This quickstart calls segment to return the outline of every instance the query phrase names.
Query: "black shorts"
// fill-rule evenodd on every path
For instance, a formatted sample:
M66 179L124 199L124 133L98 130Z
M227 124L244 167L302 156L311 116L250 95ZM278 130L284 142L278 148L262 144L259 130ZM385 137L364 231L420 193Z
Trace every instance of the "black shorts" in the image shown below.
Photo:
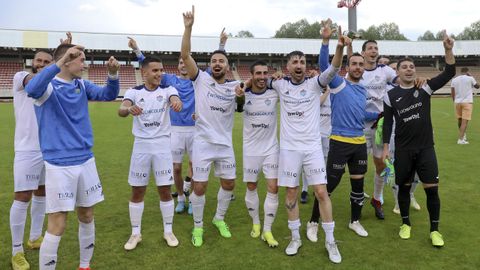
M327 176L332 175L339 179L345 171L345 167L348 163L348 167L350 175L362 175L366 173L367 169L368 159L366 143L362 144L355 144L342 142L330 139L329 149L327 161Z
M434 184L439 182L437 161L435 151L433 147L417 150L396 150L394 156L395 177L397 185L413 183L415 172L418 174L419 178L422 183Z

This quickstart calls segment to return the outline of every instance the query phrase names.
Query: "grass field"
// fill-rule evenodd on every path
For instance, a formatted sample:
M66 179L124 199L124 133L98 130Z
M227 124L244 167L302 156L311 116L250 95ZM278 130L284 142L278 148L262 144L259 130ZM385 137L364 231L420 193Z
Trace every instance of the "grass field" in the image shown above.
M329 263L323 243L323 232L320 228L319 243L310 243L305 237L306 223L310 215L312 199L310 194L308 205L300 205L303 246L297 256L287 257L283 252L289 241L290 232L287 227L286 211L283 205L285 191L281 188L279 212L272 230L280 244L278 248L272 249L259 239L253 239L249 236L251 221L244 203L245 186L242 182L242 170L238 169L235 192L237 199L231 203L226 219L234 236L230 239L222 239L210 221L215 211L218 180L210 178L205 214L205 224L204 247L195 249L190 242L190 234L193 223L191 217L185 214L175 215L174 230L181 244L176 248L168 248L162 238L163 229L158 204L158 196L152 183L147 193L142 226L143 241L134 251L126 252L123 247L131 232L128 211L130 191L127 179L133 137L131 133L131 118L123 119L115 114L120 103L90 103L90 112L94 130L96 163L103 185L106 200L96 207L96 246L91 269L480 269L480 235L478 226L480 222L480 196L478 177L480 158L480 111L476 109L467 133L471 145L456 145L457 130L450 98L434 98L432 108L432 114L440 173L441 222L439 226L447 245L441 249L432 248L429 238L429 225L424 193L421 188L417 189L416 196L423 209L418 212L411 209L412 237L409 241L400 240L397 234L401 219L392 212L393 206L392 194L388 186L385 191L385 207L386 218L383 222L376 219L372 207L367 203L363 209L362 223L369 233L368 238L360 238L347 228L350 213L349 198L349 183L345 177L332 198L336 227L335 234L343 259L340 265ZM0 269L10 269L11 243L9 224L9 211L13 196L12 164L14 155L13 148L14 120L12 103L0 103ZM60 245L57 269L76 269L78 262L77 220L71 213L67 229ZM238 168L242 167L241 127L242 123L240 115L236 115L234 131L234 144ZM38 251L26 251L26 255L33 269L38 269ZM371 161L364 188L371 195L373 187ZM260 183L259 188L262 205L265 194L265 185ZM25 229L28 238L29 220Z

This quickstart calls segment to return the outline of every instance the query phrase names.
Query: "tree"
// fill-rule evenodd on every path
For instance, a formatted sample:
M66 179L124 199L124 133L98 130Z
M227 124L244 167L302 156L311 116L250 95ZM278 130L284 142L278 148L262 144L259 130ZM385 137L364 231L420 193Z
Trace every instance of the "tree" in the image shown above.
M428 29L423 35L418 37L417 40L419 41L436 40L437 40L437 39L433 33L434 32L429 31Z
M311 24L305 19L302 19L296 22L289 22L282 25L279 30L276 31L274 38L289 38L310 39L316 39L320 38L321 23L317 21ZM332 28L336 29L338 27L336 23L332 23ZM336 33L331 37L336 39Z
M377 40L409 40L401 33L400 33L398 25L394 23L383 23L378 26L378 27L374 25L370 26L367 30L360 29L359 32L361 35L363 39L365 39L370 40L368 39Z
M253 38L254 36L250 31L246 30L243 30L239 31L235 37L242 38Z
M473 23L468 27L465 28L457 37L457 39L464 40L480 40L480 20Z

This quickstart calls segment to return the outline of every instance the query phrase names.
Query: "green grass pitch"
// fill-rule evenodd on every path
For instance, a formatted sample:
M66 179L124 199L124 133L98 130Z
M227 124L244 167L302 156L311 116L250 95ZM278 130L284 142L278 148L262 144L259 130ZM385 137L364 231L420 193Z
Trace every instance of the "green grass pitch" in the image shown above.
M418 187L416 197L422 207L421 211L411 210L412 236L411 240L400 240L397 233L401 221L399 216L393 213L393 200L390 187L385 187L385 221L375 219L373 208L367 203L363 209L362 223L369 233L367 239L356 236L347 226L350 214L349 199L349 182L346 176L332 197L336 228L335 233L343 259L340 265L330 264L323 243L323 230L319 230L319 243L310 243L305 237L306 223L310 215L312 198L310 193L308 205L300 205L303 245L298 255L291 257L285 255L284 250L290 240L284 203L285 190L281 188L278 215L272 229L274 235L281 244L278 248L272 249L259 239L253 239L249 236L251 221L244 203L245 186L242 182L242 170L238 169L235 193L237 199L231 203L226 218L234 237L223 240L210 222L214 214L219 183L212 177L209 183L204 220L205 224L204 245L200 248L194 248L190 242L190 234L193 224L191 217L186 214L176 215L174 219L174 231L181 244L176 248L167 247L162 237L163 230L156 191L151 181L146 198L142 226L143 242L133 251L127 252L122 248L131 231L128 212L130 192L127 178L133 139L131 132L132 118L123 119L117 116L118 102L108 103L90 103L90 113L94 130L96 162L105 193L105 201L95 208L96 236L96 245L91 269L480 269L480 230L480 197L478 176L480 160L480 112L476 108L468 130L469 145L456 145L457 128L452 101L448 98L433 98L432 103L432 114L440 176L441 219L440 228L445 240L445 248L432 248L429 238L429 225L423 189ZM9 224L9 211L13 197L13 182L12 177L14 120L12 103L0 103L0 269L10 269L11 243ZM60 245L57 269L76 269L78 262L77 220L74 213L70 213L67 228ZM234 144L238 168L242 168L242 117L237 113L234 128ZM26 250L26 256L33 269L38 269L38 251ZM367 193L371 194L373 189L372 164L370 160L365 187ZM265 194L265 186L262 178L259 184L259 192L262 210ZM27 220L25 240L28 236L29 220Z

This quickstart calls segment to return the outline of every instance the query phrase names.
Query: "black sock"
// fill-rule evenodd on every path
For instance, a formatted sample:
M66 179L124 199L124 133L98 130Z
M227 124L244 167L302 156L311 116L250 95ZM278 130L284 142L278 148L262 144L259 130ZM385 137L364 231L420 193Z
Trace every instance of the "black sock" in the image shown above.
M351 200L351 222L357 221L360 219L362 207L363 207L364 195L364 188L363 190L364 183L364 179L363 177L360 179L350 179L351 185L350 202Z
M411 186L402 184L400 186L399 184L398 197L398 202L402 219L402 223L411 226L411 224L409 218L410 197L410 190Z
M311 217L310 222L317 222L318 224L320 216L319 203L319 202L315 195L314 198L314 202L313 204Z
M427 208L429 213L430 219L430 231L438 231L439 220L440 214L440 201L438 193L438 186L433 186L435 187L424 188L425 191L427 199Z
M188 176L185 177L185 182L191 182L192 179Z

